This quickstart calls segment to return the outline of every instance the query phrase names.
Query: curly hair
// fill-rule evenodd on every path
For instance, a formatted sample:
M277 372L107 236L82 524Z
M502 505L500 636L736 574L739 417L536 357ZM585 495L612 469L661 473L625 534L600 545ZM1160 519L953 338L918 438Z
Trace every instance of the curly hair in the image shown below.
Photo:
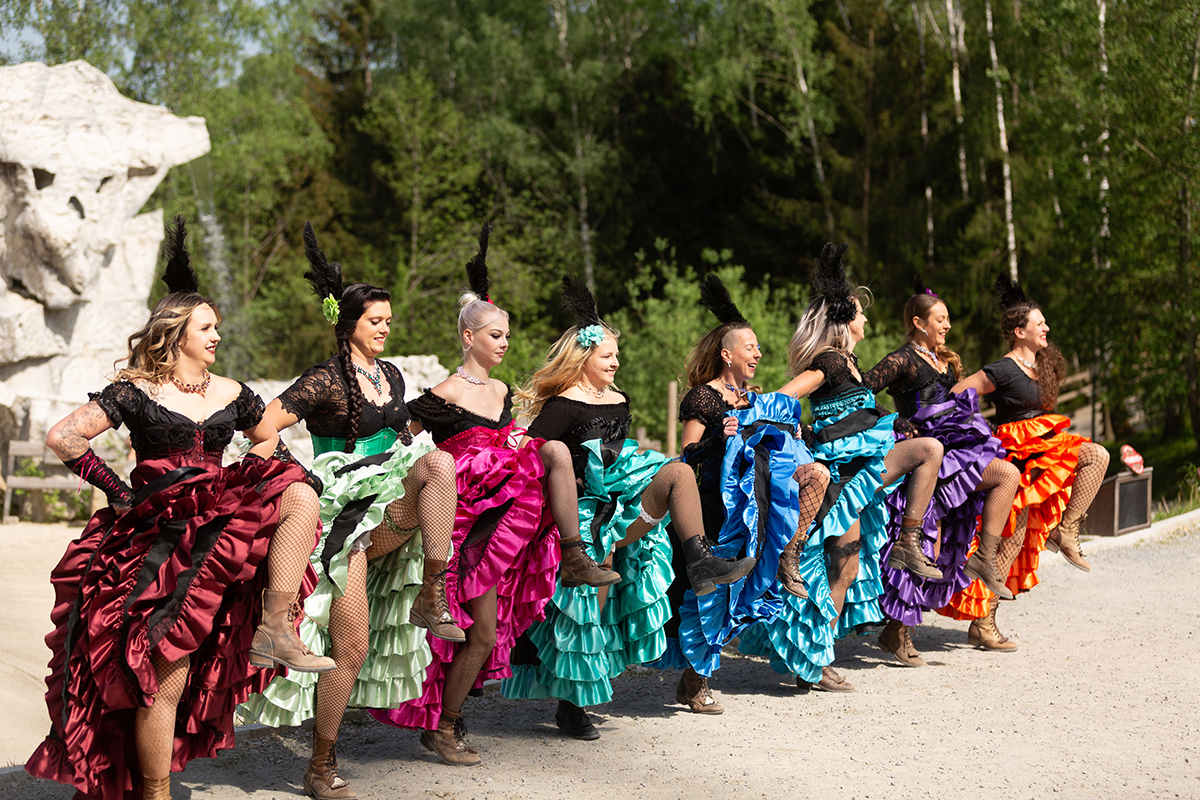
M576 340L580 326L572 326L548 349L546 363L531 376L525 385L516 391L515 397L521 408L520 415L537 416L547 400L562 393L581 379L585 362L595 351L599 344L583 346ZM620 332L605 323L600 323L608 339L619 340Z
M1061 352L1055 345L1049 344L1036 353L1035 361L1036 379L1039 390L1040 407L1047 412L1052 411L1056 406L1061 384L1066 375L1066 364ZM1001 318L1001 333L1010 350L1016 346L1016 330L1028 324L1029 317L1033 310L1042 310L1037 302L1030 300L1023 301L1003 308Z
M129 380L144 380L156 385L166 382L178 364L180 351L193 311L203 305L208 305L215 313L219 324L223 317L212 300L197 293L188 291L170 293L158 302L145 325L127 339L128 355L114 363L114 381ZM116 369L121 360L128 362L126 368Z

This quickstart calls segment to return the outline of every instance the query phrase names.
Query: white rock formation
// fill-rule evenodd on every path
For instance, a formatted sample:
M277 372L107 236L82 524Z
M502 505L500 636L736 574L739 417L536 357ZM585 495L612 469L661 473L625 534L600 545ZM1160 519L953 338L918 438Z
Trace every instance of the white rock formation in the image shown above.
M102 386L116 359L126 355L126 338L144 322L163 232L162 209L139 213L170 167L189 162L210 151L209 137L202 117L176 118L165 108L136 102L121 95L106 75L81 60L51 68L36 62L0 68L0 380L5 388L0 394L0 439L42 437L47 427Z

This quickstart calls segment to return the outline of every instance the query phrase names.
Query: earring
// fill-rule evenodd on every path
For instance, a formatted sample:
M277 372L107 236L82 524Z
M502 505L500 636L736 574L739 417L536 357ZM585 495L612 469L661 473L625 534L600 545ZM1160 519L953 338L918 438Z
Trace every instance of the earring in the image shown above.
M731 361L725 361L727 368L732 366Z

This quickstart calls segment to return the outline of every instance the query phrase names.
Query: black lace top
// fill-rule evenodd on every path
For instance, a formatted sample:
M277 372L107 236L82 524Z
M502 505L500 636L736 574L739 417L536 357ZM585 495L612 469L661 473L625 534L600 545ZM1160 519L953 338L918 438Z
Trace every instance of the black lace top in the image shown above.
M422 395L408 403L408 409L411 414L433 437L435 444L439 444L452 437L467 430L480 426L499 431L512 423L512 389L506 385L506 393L502 411L497 421L470 411L458 405L449 402L427 389Z
M89 399L97 403L108 417L113 427L118 428L123 424L129 429L131 442L139 461L180 455L190 461L205 461L220 464L225 447L231 442L235 431L250 429L261 421L265 407L261 398L243 384L237 398L199 424L186 416L162 406L131 382L118 380L100 392L90 394Z
M1012 359L1005 357L983 367L983 371L996 388L990 397L996 408L996 413L993 423L997 425L1020 420L1030 419L1048 413L1041 405L1039 388L1037 382L1030 378Z
M897 412L906 419L914 416L922 407L942 402L947 398L956 382L953 372L949 369L941 374L917 352L910 341L885 357L870 370L863 374L863 384L875 394L885 389L894 398Z
M721 468L725 452L724 419L734 408L719 391L705 383L688 390L680 404L679 421L699 420L704 426L704 431L699 441L685 447L682 454L684 462L695 469L700 492L719 492L722 477Z
M279 396L284 410L305 421L311 435L348 439L348 388L342 373L340 362L336 357L308 369ZM408 430L409 411L404 402L405 387L403 378L398 368L386 361L377 361L390 388L390 399L382 407L364 398L357 434L358 438L370 437L386 427L391 427L405 444L410 444L413 438Z
M852 353L848 354L832 350L821 352L807 369L822 371L825 380L809 397L815 422L834 416L849 408L860 408L865 398L870 398L873 402L873 395L852 372L850 366L852 362L857 369L857 359Z
M583 442L598 438L602 443L619 443L627 438L632 425L628 396L622 392L625 402L613 404L592 404L558 396L548 399L543 406L541 412L529 427L526 433L531 437L550 441L555 440L565 442L571 453L574 470L577 480L584 478L588 452L582 447Z

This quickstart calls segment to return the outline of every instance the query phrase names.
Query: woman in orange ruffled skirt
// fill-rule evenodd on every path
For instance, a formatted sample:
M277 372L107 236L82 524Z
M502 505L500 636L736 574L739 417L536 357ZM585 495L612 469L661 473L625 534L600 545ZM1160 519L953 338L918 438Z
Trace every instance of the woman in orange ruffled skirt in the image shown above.
M1106 450L1089 439L1066 432L1071 420L1053 412L1066 365L1060 351L1047 341L1049 326L1038 304L1028 299L1017 283L1003 275L996 283L1002 306L1001 331L1011 349L1007 355L958 383L952 391L960 392L970 388L991 396L996 406L996 434L1008 454L1006 458L1022 471L1021 481L996 559L999 569L1007 575L1006 586L1016 595L1036 586L1039 555L1043 549L1059 552L1074 566L1085 571L1091 570L1080 545L1079 531L1106 472L1109 458ZM968 635L970 643L986 650L1016 650L1017 644L1001 634L996 624L996 596L977 580L954 596L941 613L954 618L972 620Z

